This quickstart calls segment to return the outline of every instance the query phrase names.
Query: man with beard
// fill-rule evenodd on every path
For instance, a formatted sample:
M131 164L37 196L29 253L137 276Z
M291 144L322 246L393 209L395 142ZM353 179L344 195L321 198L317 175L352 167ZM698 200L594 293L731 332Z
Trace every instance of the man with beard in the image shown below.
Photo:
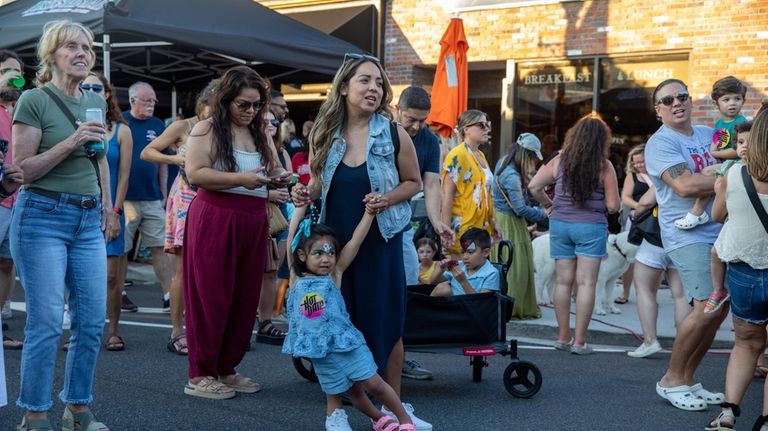
M160 119L153 116L155 106L158 102L155 91L150 84L143 82L136 82L129 87L130 110L122 113L130 128L133 141L133 155L124 210L126 222L125 239L126 254L132 249L135 232L141 232L143 242L151 251L154 271L163 291L163 311L170 312L170 286L172 276L168 258L163 251L165 236L165 224L166 214L164 204L166 193L167 165L157 165L141 159L140 154L147 145L164 132L164 124Z
M13 52L6 50L0 50L0 140L7 142L2 149L2 157L4 164L8 165L12 162L11 145L12 111L22 92L23 81L19 87L11 84L19 84L19 77L23 77L23 69L22 62L19 56ZM9 229L11 217L11 209L16 198L16 192L0 200L0 304L2 308L1 316L3 321L10 319L12 315L10 304L10 296L15 285L15 274L13 261L10 254L9 245ZM3 349L22 349L22 342L3 336ZM3 329L7 329L7 325L3 323Z

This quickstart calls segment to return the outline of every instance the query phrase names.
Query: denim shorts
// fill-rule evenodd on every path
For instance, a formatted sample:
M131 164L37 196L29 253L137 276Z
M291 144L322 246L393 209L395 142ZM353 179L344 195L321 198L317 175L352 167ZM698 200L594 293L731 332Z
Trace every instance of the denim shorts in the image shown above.
M711 252L712 244L706 243L693 243L668 252L667 255L673 263L678 272L682 282L687 301L690 303L694 300L699 301L706 301L713 291L710 261L711 263Z
M12 209L0 206L0 259L11 259L10 247L9 238L9 230L11 221L11 217Z
M748 323L762 325L768 322L768 269L754 269L747 264L740 262L728 263L727 278L728 285L731 296L731 311L734 316Z
M550 257L553 259L574 259L578 256L600 259L606 255L606 246L608 234L607 223L573 223L556 220L550 220Z
M659 270L675 269L674 264L662 248L651 244L644 240L643 240L636 253L635 260L651 268Z
M367 345L364 344L348 352L333 352L322 358L310 358L322 389L327 395L334 395L344 393L356 382L364 381L376 375L377 371L377 366Z

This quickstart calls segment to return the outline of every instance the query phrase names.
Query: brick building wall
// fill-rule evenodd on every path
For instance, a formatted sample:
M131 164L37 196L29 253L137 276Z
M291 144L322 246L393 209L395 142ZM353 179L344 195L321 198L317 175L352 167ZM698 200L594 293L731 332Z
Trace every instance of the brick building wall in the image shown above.
M716 111L709 98L712 83L719 78L730 74L742 79L749 87L744 113L752 116L763 98L768 98L768 0L708 0L690 1L597 0L593 1L574 1L500 9L461 12L469 47L469 63L486 61L560 59L597 55L654 54L669 52L687 52L689 57L689 89L694 99L694 122L713 123ZM435 64L439 53L439 41L452 15L443 11L440 0L388 0L386 9L385 62L393 84L431 85L432 75L419 66Z

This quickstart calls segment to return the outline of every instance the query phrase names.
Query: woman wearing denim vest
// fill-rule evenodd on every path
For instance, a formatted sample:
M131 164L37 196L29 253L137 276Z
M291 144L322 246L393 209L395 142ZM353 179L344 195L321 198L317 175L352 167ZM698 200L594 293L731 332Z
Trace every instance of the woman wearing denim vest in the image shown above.
M411 213L408 201L420 187L418 164L414 147L409 136L401 127L397 127L400 147L397 151L390 133L390 121L382 115L392 99L392 91L388 80L378 60L372 57L349 54L335 76L327 100L323 103L309 138L311 177L309 188L299 185L293 188L294 203L304 205L310 197L324 199L319 221L335 229L342 246L349 240L366 207L376 213L376 219L355 260L343 275L342 291L352 322L364 335L382 376L399 395L403 357L402 337L405 311L405 278L402 253L402 231L409 225ZM332 430L350 430L348 422L330 423ZM418 430L431 430L431 425L413 418ZM341 400L336 396L327 405L341 409ZM413 409L406 403L406 410L412 415Z
M535 292L532 243L527 221L538 222L547 219L547 212L539 206L529 206L526 199L529 177L536 169L536 159L542 160L540 140L532 133L522 133L515 142L511 143L505 157L498 161L495 170L496 179L493 184L493 200L496 218L500 226L502 235L513 243L514 255L511 268L507 272L508 294L516 300L511 319L536 319L541 317L541 312L537 304Z
M106 113L106 102L94 92L81 90L79 86L88 75L95 61L92 33L80 24L67 21L53 21L45 25L38 47L39 70L37 74L37 88L24 93L16 106L13 129L14 160L25 171L25 184L13 212L10 233L11 250L25 294L27 313L24 348L21 363L21 386L17 405L27 410L19 430L48 430L52 428L46 412L53 406L51 398L59 339L62 332L65 290L69 290L69 302L72 322L62 390L58 397L66 404L62 425L63 431L86 430L107 430L106 426L96 421L88 408L93 399L92 388L106 308L106 252L104 228L109 242L119 230L119 217L113 212L105 144L100 149L91 147L94 142L104 142L106 131L102 121L84 122L86 109L97 108ZM60 108L45 91L51 91L64 105ZM67 117L74 116L80 123L76 127ZM95 167L97 163L100 173L101 191Z

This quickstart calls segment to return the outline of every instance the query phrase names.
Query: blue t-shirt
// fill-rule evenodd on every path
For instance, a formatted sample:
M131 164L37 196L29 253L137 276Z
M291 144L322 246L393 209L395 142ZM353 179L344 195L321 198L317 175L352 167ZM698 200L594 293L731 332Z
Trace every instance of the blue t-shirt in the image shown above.
M463 262L459 262L459 266L465 273L468 281L476 293L480 293L482 289L493 291L500 291L499 278L499 272L490 261L487 260L474 274L469 275ZM465 295L464 290L450 271L445 271L444 276L450 283L453 295Z
M126 200L145 201L163 200L158 178L158 165L142 160L140 154L144 148L164 131L164 125L162 121L154 116L144 120L140 120L132 116L128 110L122 113L129 126L133 141L133 153Z
M322 358L333 352L347 352L366 344L361 332L354 327L346 310L345 303L340 290L334 283L330 275L324 276L301 276L289 291L286 308L289 320L288 333L283 343L282 352L298 356L310 358Z
M426 127L422 127L412 139L416 151L421 178L424 177L425 172L440 173L440 155L439 138Z
M684 246L699 243L714 244L722 225L711 221L692 229L682 230L675 227L674 221L685 216L694 205L695 198L682 197L676 194L673 189L661 179L662 174L671 167L685 162L692 173L700 173L705 167L716 164L717 160L709 152L713 132L711 128L699 125L693 126L693 136L687 136L666 126L662 125L649 140L645 149L646 168L656 188L661 234L665 252L669 252ZM713 200L711 197L705 211L711 215Z

